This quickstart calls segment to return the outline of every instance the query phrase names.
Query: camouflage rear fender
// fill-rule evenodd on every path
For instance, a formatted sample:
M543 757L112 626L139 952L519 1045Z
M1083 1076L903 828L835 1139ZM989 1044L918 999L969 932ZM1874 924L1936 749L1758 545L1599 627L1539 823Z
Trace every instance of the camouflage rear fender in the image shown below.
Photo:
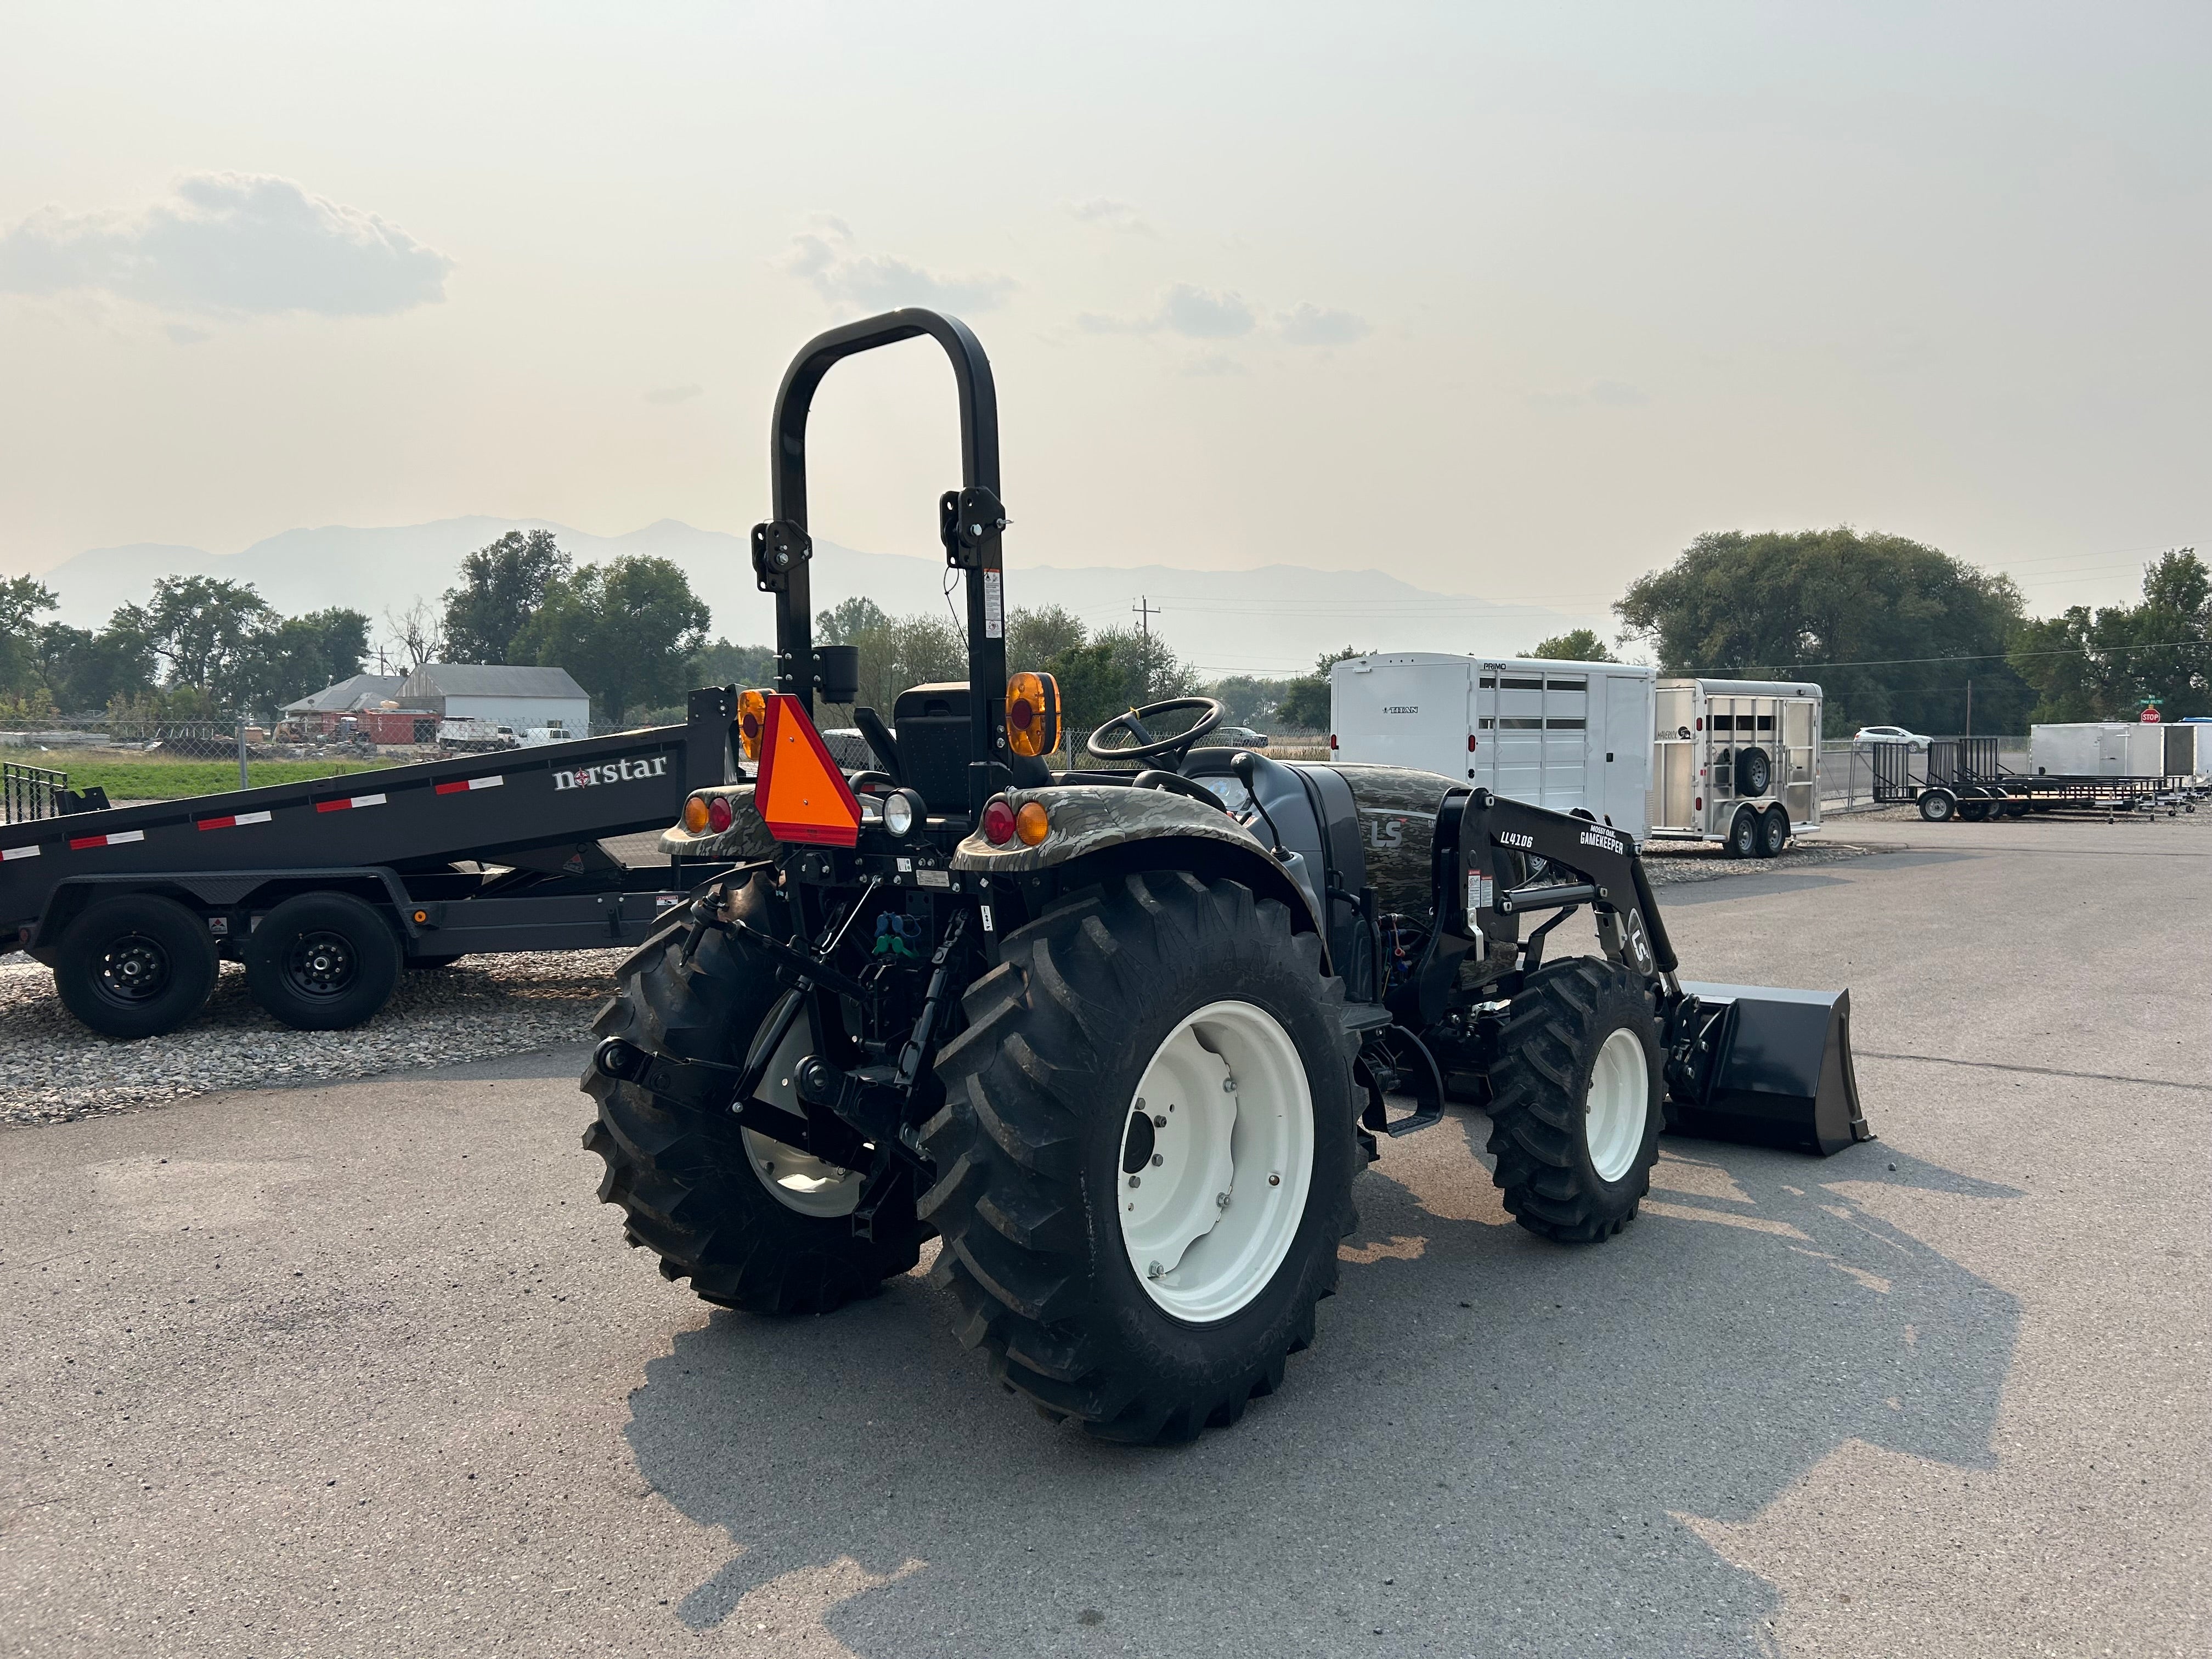
M711 800L720 797L730 802L732 820L726 830L692 833L684 830L680 823L662 833L658 847L662 857L741 862L775 856L778 846L754 807L752 783L709 787L692 793Z
M1298 930L1321 932L1308 901L1255 836L1227 813L1182 795L1156 789L1106 785L1080 785L1009 790L1005 797L1018 811L1031 801L1045 806L1050 828L1043 842L1030 847L1014 841L1003 847L994 846L977 831L960 842L951 861L952 869L1013 878L1053 869L1114 850L1157 845L1158 857L1145 860L1158 867L1177 867L1175 843L1202 842L1222 854L1253 890L1291 904Z

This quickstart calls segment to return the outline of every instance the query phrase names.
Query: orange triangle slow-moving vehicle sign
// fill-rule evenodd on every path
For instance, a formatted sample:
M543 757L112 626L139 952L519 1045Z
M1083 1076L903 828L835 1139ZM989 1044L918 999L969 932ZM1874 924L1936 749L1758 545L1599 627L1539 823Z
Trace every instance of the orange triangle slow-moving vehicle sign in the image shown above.
M848 785L795 696L780 693L769 695L755 791L755 805L772 836L782 842L853 847L856 842L861 810Z

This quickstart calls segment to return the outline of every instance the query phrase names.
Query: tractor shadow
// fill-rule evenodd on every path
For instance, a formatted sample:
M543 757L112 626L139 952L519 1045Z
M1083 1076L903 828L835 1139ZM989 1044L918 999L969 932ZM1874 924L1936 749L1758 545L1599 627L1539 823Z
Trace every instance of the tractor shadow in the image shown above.
M1672 1139L1649 1213L1602 1248L1549 1246L1509 1224L1474 1155L1487 1122L1457 1109L1443 1126L1392 1146L1358 1188L1363 1223L1343 1252L1342 1294L1322 1307L1319 1342L1240 1424L1182 1449L1129 1452L1048 1425L988 1381L919 1276L829 1319L777 1322L717 1311L647 1367L626 1433L641 1474L694 1522L726 1529L738 1553L706 1583L670 1589L684 1622L703 1631L830 1573L868 1593L822 1607L824 1638L868 1656L1011 1653L1765 1653L1778 1601L1770 1585L1718 1557L1680 1518L1747 1522L1826 1455L1852 1439L1946 1464L1984 1468L2020 1316L2014 1299L1827 1189L1824 1183L1887 1182L1988 1200L2016 1195L1870 1144L1828 1159Z

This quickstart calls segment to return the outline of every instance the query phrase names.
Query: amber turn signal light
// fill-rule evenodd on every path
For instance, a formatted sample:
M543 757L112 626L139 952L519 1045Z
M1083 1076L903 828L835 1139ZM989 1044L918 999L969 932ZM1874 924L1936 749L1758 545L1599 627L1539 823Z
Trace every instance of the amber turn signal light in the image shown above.
M708 810L706 800L701 796L695 795L687 799L683 812L683 825L687 833L698 834L708 829Z
M757 762L760 756L766 717L766 692L750 689L740 694L737 722L743 759Z
M1044 805L1036 801L1024 803L1015 814L1015 834L1023 845L1033 847L1041 843L1049 835L1050 826L1048 815Z
M1060 741L1060 712L1056 681L1051 674L1027 672L1014 674L1008 681L1006 715L1008 743L1014 754L1028 757L1042 757L1057 749Z

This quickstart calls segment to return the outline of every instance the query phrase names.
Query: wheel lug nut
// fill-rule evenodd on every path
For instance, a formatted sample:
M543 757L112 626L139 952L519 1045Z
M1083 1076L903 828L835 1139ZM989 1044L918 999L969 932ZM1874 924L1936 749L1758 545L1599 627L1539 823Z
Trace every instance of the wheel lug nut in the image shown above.
M1161 1167L1164 1164L1164 1156L1156 1152L1151 1158L1151 1163L1153 1167Z
M1224 1210L1230 1206L1231 1200L1231 1194L1226 1191L1217 1194L1216 1201L1218 1209Z
M1155 1115L1152 1119L1155 1127L1165 1127L1168 1120L1164 1115Z
M1141 1187L1141 1176L1132 1175L1128 1180L1128 1187L1133 1189Z
M1237 1085L1236 1080L1233 1077L1224 1077L1222 1086L1224 1092L1233 1093L1237 1091Z
M1163 1277L1165 1270L1162 1263L1158 1261L1153 1261L1148 1265L1147 1274L1148 1278L1157 1279Z
M1280 1185L1280 1176L1279 1173L1271 1173L1268 1177L1268 1182L1271 1187Z

